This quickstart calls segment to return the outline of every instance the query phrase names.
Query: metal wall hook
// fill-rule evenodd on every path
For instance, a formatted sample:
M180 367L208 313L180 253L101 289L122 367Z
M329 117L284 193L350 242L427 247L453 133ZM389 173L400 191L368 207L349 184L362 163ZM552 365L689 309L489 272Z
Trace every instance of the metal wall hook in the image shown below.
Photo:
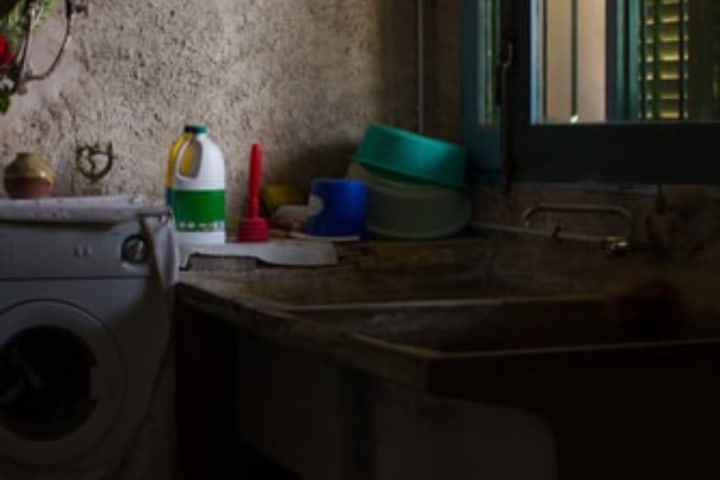
M91 183L97 183L110 173L116 157L111 141L105 148L102 148L99 143L92 145L79 145L76 150L75 167L78 172Z

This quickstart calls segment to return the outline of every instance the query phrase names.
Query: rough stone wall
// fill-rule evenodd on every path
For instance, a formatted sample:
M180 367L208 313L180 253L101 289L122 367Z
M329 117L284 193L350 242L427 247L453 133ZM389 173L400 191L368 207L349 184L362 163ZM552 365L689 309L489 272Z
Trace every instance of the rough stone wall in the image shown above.
M237 207L244 192L247 159L251 142L262 141L266 152L266 182L293 182L304 188L312 177L343 175L348 157L370 121L380 121L415 129L416 69L415 0L93 0L90 19L79 19L71 48L58 73L43 83L31 85L30 94L16 99L8 115L0 117L0 167L8 164L19 150L42 151L59 173L56 194L73 194L71 174L76 143L113 142L120 158L107 186L108 193L142 193L161 200L168 146L187 122L205 122L227 156L230 212ZM59 15L42 28L43 41L37 41L39 65L56 43L61 24Z

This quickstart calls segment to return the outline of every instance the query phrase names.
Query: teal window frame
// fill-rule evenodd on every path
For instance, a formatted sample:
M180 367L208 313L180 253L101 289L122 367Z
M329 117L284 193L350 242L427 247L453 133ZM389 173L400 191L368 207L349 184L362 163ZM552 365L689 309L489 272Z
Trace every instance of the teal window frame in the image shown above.
M539 62L532 39L538 26L534 14L540 0L499 0L502 7L500 18L500 59L494 60L481 52L488 52L486 7L489 0L463 0L463 137L470 154L474 178L477 183L490 185L513 181L539 183L590 183L630 185L655 184L720 184L720 157L717 146L720 142L720 122L638 122L595 124L538 124L538 105L532 93L536 87L531 73ZM494 124L488 124L484 107L486 80L495 71L494 78L503 78L503 69L498 66L512 56L505 74L504 86L496 97L501 119ZM614 0L620 2L634 0Z

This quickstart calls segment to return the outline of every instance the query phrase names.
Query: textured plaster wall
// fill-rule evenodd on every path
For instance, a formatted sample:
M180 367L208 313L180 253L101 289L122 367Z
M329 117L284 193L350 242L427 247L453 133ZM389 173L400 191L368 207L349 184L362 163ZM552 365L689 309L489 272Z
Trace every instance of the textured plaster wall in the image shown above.
M427 100L426 117L427 133L450 141L461 142L461 99L462 77L461 60L462 56L461 41L462 0L430 0L426 2L427 11L426 24L426 45L425 54L427 61L427 69L425 73L425 92Z
M204 121L227 155L230 210L235 209L244 193L247 155L252 141L263 142L266 152L266 182L294 182L304 188L313 176L343 175L348 157L369 122L380 121L415 129L416 71L415 0L93 0L90 20L79 20L71 49L56 76L41 84L32 85L30 94L16 99L9 113L0 119L0 166L8 164L19 150L36 150L44 153L59 172L56 194L73 194L71 174L76 143L113 142L120 157L106 189L110 193L142 193L161 200L167 148L185 123ZM57 17L43 27L44 42L36 42L39 50L49 51L56 42L61 21Z

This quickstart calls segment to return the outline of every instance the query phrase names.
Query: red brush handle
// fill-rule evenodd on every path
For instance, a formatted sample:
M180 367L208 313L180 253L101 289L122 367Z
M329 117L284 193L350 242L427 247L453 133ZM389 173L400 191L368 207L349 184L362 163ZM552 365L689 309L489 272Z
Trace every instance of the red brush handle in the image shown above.
M249 172L248 206L248 216L251 218L259 217L259 197L262 169L262 149L261 145L257 143L252 145L251 152Z

